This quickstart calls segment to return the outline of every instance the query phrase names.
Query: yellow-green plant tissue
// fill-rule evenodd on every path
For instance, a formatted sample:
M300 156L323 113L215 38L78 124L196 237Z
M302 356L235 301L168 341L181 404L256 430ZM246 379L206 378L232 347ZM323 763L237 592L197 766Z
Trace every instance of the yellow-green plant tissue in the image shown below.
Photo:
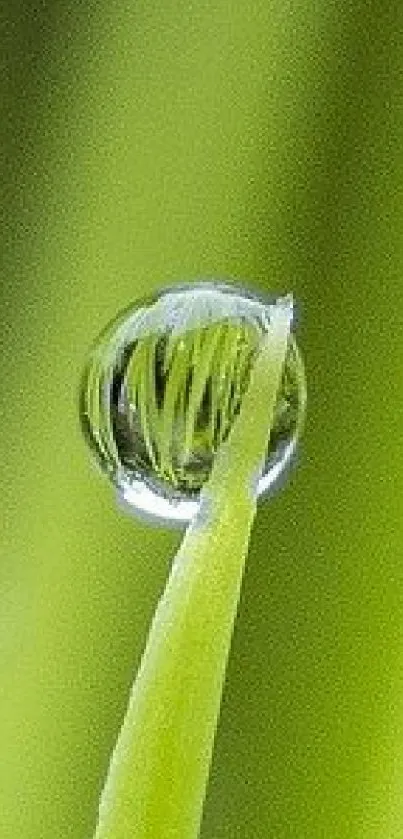
M276 488L293 460L303 424L306 398L304 368L293 334L293 300L291 295L267 300L237 285L200 282L168 289L124 312L104 331L92 349L82 382L80 411L84 432L100 463L129 507L152 522L187 526L155 615L112 759L100 804L95 839L196 839L199 831L227 662L251 528L258 501Z

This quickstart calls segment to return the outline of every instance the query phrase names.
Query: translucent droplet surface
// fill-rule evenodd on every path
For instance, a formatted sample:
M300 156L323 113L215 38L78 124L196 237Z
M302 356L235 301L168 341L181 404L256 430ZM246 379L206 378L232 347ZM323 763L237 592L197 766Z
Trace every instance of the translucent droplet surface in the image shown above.
M264 299L239 286L208 282L166 289L120 314L101 334L91 352L83 376L80 400L80 414L83 430L102 468L115 484L122 499L144 516L174 524L186 524L197 512L200 489L209 476L216 451L227 437L240 408L255 357L265 332L270 326L270 314L277 301ZM258 485L258 496L266 494L276 486L293 459L303 424L306 396L304 369L295 339L291 333L263 474Z

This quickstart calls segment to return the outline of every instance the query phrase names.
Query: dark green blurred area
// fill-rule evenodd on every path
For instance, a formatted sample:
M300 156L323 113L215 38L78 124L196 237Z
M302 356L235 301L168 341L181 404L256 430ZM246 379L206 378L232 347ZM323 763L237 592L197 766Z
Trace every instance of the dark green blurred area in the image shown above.
M265 291L294 291L301 305L299 341L307 366L309 409L300 465L284 491L260 510L254 531L231 659L201 839L334 838L396 839L403 836L403 475L402 438L403 370L402 287L403 261L403 4L398 0L381 2L209 3L25 3L8 1L1 12L1 262L2 432L1 441L2 550L0 569L0 839L91 839L98 797L152 614L180 536L153 529L119 512L109 486L95 472L79 433L76 390L90 341L119 309L160 286L203 276L231 277Z

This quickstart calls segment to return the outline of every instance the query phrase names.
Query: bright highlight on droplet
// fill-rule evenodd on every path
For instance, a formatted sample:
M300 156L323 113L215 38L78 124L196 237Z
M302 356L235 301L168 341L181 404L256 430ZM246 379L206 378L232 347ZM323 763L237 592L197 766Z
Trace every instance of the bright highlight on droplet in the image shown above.
M226 438L239 412L243 396L248 386L250 371L264 335L282 316L290 318L292 297L267 300L238 286L208 282L167 289L120 314L103 332L93 348L83 376L80 403L80 413L83 430L102 467L117 487L120 497L141 514L172 524L187 524L197 511L200 489L209 477L215 453ZM302 428L306 398L304 368L294 338L291 332L264 469L258 485L258 496L266 494L276 486L293 459Z

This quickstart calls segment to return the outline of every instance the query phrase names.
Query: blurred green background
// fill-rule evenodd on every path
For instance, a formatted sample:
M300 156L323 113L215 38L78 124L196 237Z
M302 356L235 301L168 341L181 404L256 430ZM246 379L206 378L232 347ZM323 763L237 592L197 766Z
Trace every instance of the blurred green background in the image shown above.
M313 837L387 839L403 838L403 460L402 453L403 359L403 5L400 0L225 2L194 3L177 0L96 2L5 0L1 14L1 322L2 370L0 632L0 839L91 839L97 801L151 617L180 535L152 528L119 512L109 485L94 471L78 429L77 388L83 361L93 337L119 309L159 286L205 276L233 277L262 291L294 291L301 305L299 340L307 364L309 411L299 467L284 491L260 510L254 530L230 664L201 839L309 839Z

